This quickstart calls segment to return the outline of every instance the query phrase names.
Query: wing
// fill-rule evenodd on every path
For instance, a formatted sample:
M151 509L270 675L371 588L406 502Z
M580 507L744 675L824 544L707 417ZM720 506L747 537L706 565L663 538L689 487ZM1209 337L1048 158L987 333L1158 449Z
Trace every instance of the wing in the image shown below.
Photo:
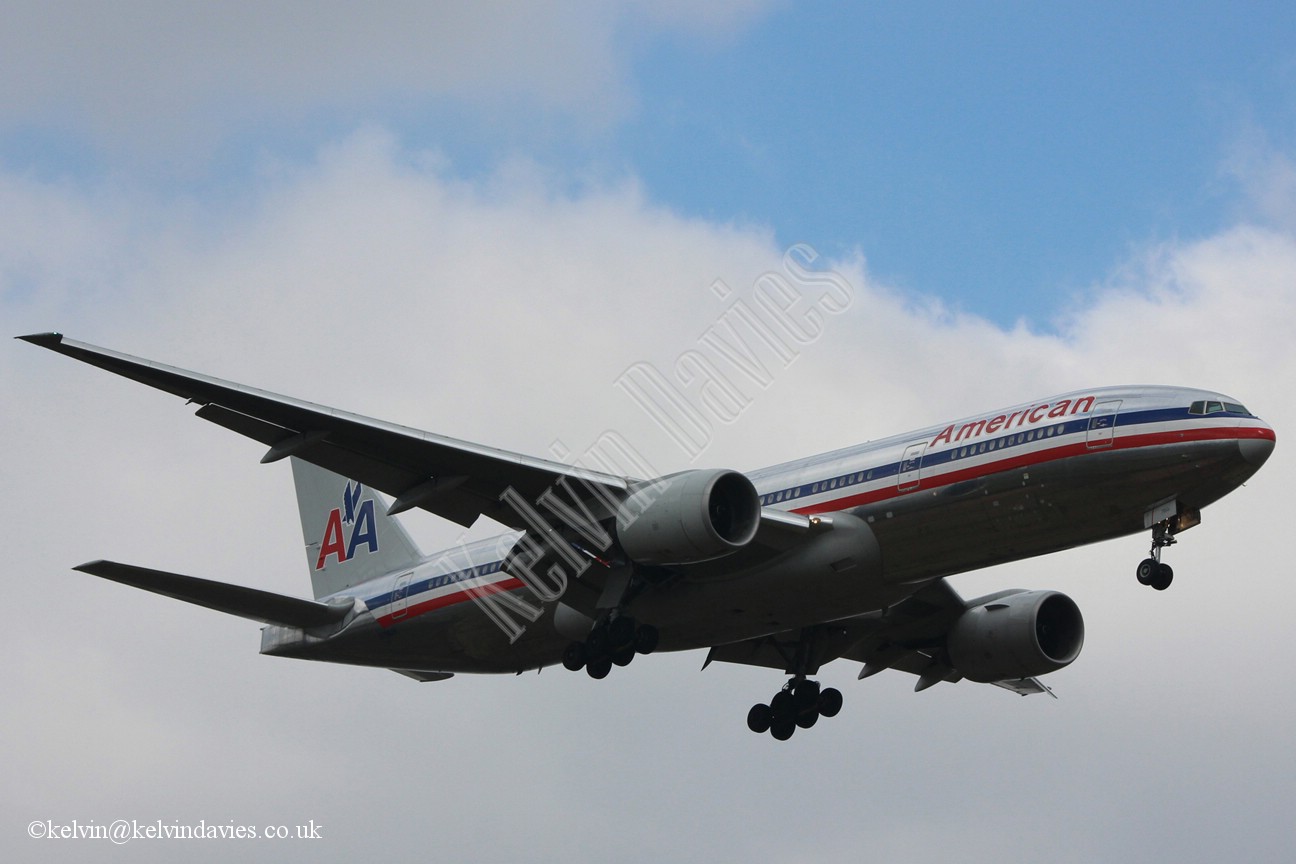
M936 580L888 609L827 624L815 629L808 645L805 632L789 631L753 640L712 647L706 662L719 661L778 668L792 675L794 658L808 657L807 674L814 674L820 666L840 657L863 663L858 677L862 679L891 668L917 676L915 690L922 690L941 682L958 682L964 677L950 665L944 651L945 637L956 620L968 609L991 600L994 596L966 602L945 579ZM1035 677L990 682L1022 695L1053 692Z
M387 493L395 499L389 511L395 513L418 507L468 527L484 514L514 528L527 528L521 516L499 499L509 487L531 502L560 480L578 481L593 498L620 500L626 494L627 478L504 451L377 420L172 367L47 333L18 338L200 404L197 416L261 442L268 447L263 463L293 455Z

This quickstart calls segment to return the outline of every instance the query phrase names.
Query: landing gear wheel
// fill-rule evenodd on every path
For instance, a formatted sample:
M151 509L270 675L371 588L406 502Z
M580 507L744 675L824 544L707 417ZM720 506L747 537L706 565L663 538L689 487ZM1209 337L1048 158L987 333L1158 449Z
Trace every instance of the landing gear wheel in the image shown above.
M817 681L802 680L795 684L793 690L793 701L796 724L802 728L811 728L817 721L819 716L818 703L820 687Z
M1140 562L1136 570L1136 577L1140 584L1147 585L1152 585L1157 575L1160 564L1156 559L1149 557Z
M596 626L590 633L585 642L588 657L596 657L607 653L609 645L608 627L603 626Z
M659 639L659 633L656 627L649 625L640 625L635 632L634 643L635 650L639 653L644 655L652 653L656 649Z
M791 738L796 728L795 722L777 722L770 726L770 734L777 740L784 741Z
M591 678L598 679L605 678L609 673L613 662L607 656L602 656L588 661L586 668L587 673Z
M770 730L772 721L772 713L769 705L763 703L759 703L750 708L747 718L747 725L750 730L758 734L762 734Z
M1181 512L1179 516L1161 521L1152 527L1152 544L1149 557L1139 563L1136 573L1139 582L1160 591L1167 590L1173 579L1173 571L1170 566L1162 562L1162 550L1178 542L1174 536L1178 531L1192 527L1200 522L1200 514L1192 510Z
M836 716L841 709L843 700L841 692L834 688L825 688L820 692L818 700L818 713L824 717L830 718Z
M572 642L564 649L562 661L565 668L573 672L578 671L585 667L587 660L587 655L584 643L580 642Z
M635 652L633 645L628 645L615 651L611 657L612 663L618 666L623 667L628 666L634 658Z
M772 724L776 726L785 724L794 724L795 710L792 694L786 690L781 690L771 699L770 706L772 714Z
M809 680L803 680L794 684L793 693L798 709L816 704L820 691L820 686L818 682Z
M633 646L636 634L636 626L633 619L622 616L611 621L607 629L608 643L614 653L628 646Z

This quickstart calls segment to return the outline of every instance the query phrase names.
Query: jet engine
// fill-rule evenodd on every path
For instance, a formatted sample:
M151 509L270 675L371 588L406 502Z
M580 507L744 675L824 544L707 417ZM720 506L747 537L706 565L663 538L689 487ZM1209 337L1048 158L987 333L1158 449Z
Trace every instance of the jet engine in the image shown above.
M975 601L957 620L947 636L947 649L951 665L967 679L977 682L989 682L1038 676L1065 667L1077 658L1083 645L1084 631L1083 619L1076 603L1064 594L1052 591L1019 591Z
M617 535L624 553L636 562L655 565L695 563L726 555L746 545L755 536L760 520L761 505L753 483L740 473L728 470L694 470L668 476L645 484L633 492L622 504L617 515Z

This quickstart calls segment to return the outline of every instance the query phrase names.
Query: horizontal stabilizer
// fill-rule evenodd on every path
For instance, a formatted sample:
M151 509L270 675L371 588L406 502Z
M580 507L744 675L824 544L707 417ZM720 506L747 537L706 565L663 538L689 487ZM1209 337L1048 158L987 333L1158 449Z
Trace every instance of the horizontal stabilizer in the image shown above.
M99 560L77 566L76 570L218 611L266 623L305 629L320 627L339 622L349 614L353 607L352 601L334 605L297 598L252 588L108 561Z

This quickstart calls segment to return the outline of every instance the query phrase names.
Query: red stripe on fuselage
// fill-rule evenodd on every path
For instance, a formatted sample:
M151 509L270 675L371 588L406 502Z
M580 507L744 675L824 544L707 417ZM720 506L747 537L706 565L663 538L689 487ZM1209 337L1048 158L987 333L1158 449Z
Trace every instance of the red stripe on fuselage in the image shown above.
M387 613L376 619L380 626L386 627L398 622L405 621L431 611L479 598L523 587L524 583L515 577L510 577L502 581L483 585L423 601L409 605L402 614Z
M791 512L809 515L838 511L931 490L1008 471L1029 467L1085 454L1095 454L1196 441L1253 439L1276 440L1275 432L1269 427L1209 427L1116 437L1111 443L1095 447L1084 441L1078 441L1062 446L1026 453L964 469L922 477L918 487L899 490L897 478L891 476L889 486L829 501L793 508Z

